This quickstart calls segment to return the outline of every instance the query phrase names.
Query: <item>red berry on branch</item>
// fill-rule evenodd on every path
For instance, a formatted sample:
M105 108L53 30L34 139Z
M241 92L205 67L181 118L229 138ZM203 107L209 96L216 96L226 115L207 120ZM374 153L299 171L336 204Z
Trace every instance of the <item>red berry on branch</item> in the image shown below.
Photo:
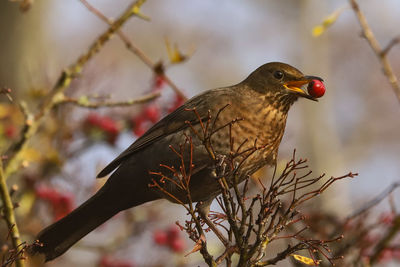
M180 231L179 227L175 226L177 225L173 225L169 227L167 231L169 240L175 239L179 237L181 231Z
M138 127L134 127L133 130L134 135L136 135L138 137L142 136L146 131L146 129L142 126L136 126Z
M393 225L393 222L395 218L395 214L393 213L385 213L381 214L381 215L379 219L380 222L386 225Z
M151 122L155 123L159 120L160 116L160 112L159 108L155 105L150 105L144 110L146 118L150 120Z
M385 248L381 253L379 259L377 260L381 263L386 262L392 260L393 256L393 251L391 249L387 248Z
M169 113L173 112L173 111L179 107L184 104L185 101L183 97L177 94L176 93L175 98L173 104L168 110Z
M16 137L17 131L16 127L13 125L8 125L5 130L5 134L8 138L12 138Z
M99 127L104 131L110 134L112 134L116 135L119 133L119 129L117 124L115 121L108 117L104 116L101 120L99 124Z
M54 198L53 193L48 187L44 186L40 186L35 189L35 192L38 198L45 199L45 200L52 199Z
M185 244L184 240L180 237L180 234L181 230L175 225L173 225L169 227L167 231L167 236L168 240L167 240L169 248L173 250L174 252L178 253L182 252L185 248Z
M58 220L60 219L72 211L75 207L74 202L74 195L66 193L62 193L53 188L45 186L46 185L41 185L35 189L35 194L36 192L37 197L49 203L52 209L54 220Z
M146 132L146 128L145 128L144 124L146 120L143 116L144 115L139 115L141 116L137 116L132 119L133 129L132 127L133 133L133 134L139 137L145 133Z
M183 239L179 238L176 238L169 242L170 249L171 248L174 252L179 253L183 252L185 249L185 243Z
M104 135L104 137L110 144L114 144L120 132L120 128L117 122L115 121L111 118L107 116L101 116L97 114L93 113L92 113L90 114L89 114L85 121L85 125L84 125L89 132L89 134L91 130L96 129L100 130Z
M135 265L131 262L123 260L120 260L113 258L109 256L103 256L100 260L98 264L98 267L134 267Z
M116 122L109 117L105 116L103 117L102 117L100 122L98 126L99 126L100 129L106 133L107 137L107 141L112 144L114 144L119 134L120 130Z
M99 124L100 119L99 115L98 115L94 113L90 113L86 119L87 122L91 125L95 126Z
M161 230L157 230L159 231L155 231L153 237L155 243L159 245L163 245L167 244L168 240L168 236L166 232Z
M53 203L52 202L53 207L53 211L55 219L56 220L58 220L62 218L71 212L74 208L74 200L73 195L69 194L60 194L58 199Z
M395 260L400 260L400 249L398 248L393 248L392 251L393 258L397 259Z
M324 85L322 81L316 80L312 80L308 85L307 89L310 96L311 95L313 97L318 98L322 97L325 93L326 90Z
M163 76L157 75L154 80L154 90L156 91L162 89L162 88L165 84L166 82Z

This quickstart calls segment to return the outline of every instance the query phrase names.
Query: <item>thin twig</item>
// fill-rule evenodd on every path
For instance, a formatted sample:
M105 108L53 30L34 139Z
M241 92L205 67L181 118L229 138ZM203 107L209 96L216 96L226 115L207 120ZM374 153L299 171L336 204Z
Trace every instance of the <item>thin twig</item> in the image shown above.
M378 58L383 68L383 72L388 79L400 103L400 85L396 76L393 71L392 67L387 57L387 53L389 50L397 41L394 42L383 50L380 45L369 26L365 16L360 9L358 4L356 0L349 0L352 8L356 15L360 25L362 29L363 36L364 36Z
M156 75L161 76L164 80L174 91L178 95L183 99L186 100L187 98L185 95L176 85L164 72L162 65L153 62L136 44L132 42L124 32L118 29L117 34L124 43L127 49L133 53L153 71ZM113 21L105 16L105 15L93 6L86 0L79 0L87 9L109 25L113 25Z
M274 177L270 187L264 186L261 181L262 193L252 197L246 196L247 191L248 175L239 171L244 160L248 159L253 153L263 149L270 149L267 145L258 146L256 141L241 151L233 150L234 144L231 127L235 126L238 121L234 119L229 123L217 124L218 115L223 108L219 110L216 117L212 119L209 113L208 121L202 118L196 108L186 110L193 112L199 122L187 121L188 126L192 131L192 135L201 141L210 158L211 163L214 162L212 175L219 184L220 196L217 201L223 211L223 215L213 216L211 222L201 207L193 211L190 195L190 183L191 172L187 165L192 166L193 158L193 152L190 148L189 156L183 153L182 144L179 151L170 146L180 161L179 168L160 164L173 174L168 177L164 175L162 171L151 173L159 177L158 181L154 180L152 186L156 188L185 207L191 217L181 229L185 230L196 244L191 253L202 249L203 257L210 267L225 260L227 265L231 265L231 258L234 253L239 253L238 266L262 266L274 264L288 257L294 252L301 250L306 250L315 264L319 263L318 256L320 255L332 264L337 258L331 256L328 244L342 238L337 238L330 240L309 239L299 236L310 227L304 224L304 216L299 215L298 207L303 203L319 195L335 182L348 177L353 177L358 174L351 173L338 177L332 177L319 187L313 189L313 185L322 179L324 174L310 179L311 171L307 171L306 159L297 160L294 153L292 158L278 177ZM199 239L203 231L199 217L203 224L207 224L210 230L222 240L229 240L229 242L223 242L225 250L214 261L212 256L207 252L206 243ZM263 261L270 243L281 239L294 240L298 243L289 247L274 258ZM229 131L229 153L219 154L213 149L212 136L222 130ZM187 204L176 200L177 188L187 192ZM299 228L294 234L286 235L281 233L296 224ZM292 195L289 205L284 205L284 195ZM227 237L222 235L216 226L220 226L226 231ZM244 188L239 190L239 182L246 180ZM252 214L256 202L257 204L258 215ZM310 189L300 195L299 191L305 188ZM167 192L168 188L175 188L175 191ZM190 137L185 135L187 140L192 144ZM207 202L203 207L209 207ZM305 173L296 173L301 170Z
M394 46L400 42L400 36L393 38L386 47L382 50L381 55L387 55L389 52L393 47Z
M11 103L12 101L13 103L13 99L11 95L11 89L9 88L4 87L0 89L0 94L5 94Z
M82 98L77 99L73 98L65 97L57 101L57 104L72 104L81 107L93 109L108 107L119 107L130 106L136 104L141 104L146 103L155 99L160 96L160 92L155 92L143 96L139 98L127 100L128 101L110 101L100 102L94 103L89 101L86 97L82 99Z
M371 266L378 261L379 258L384 250L384 249L388 247L390 243L400 230L400 215L398 215L393 219L393 224L388 230L382 239L378 242L372 255L370 258L370 262Z
M17 251L19 251L21 243L20 236L14 213L14 206L11 199L6 183L4 174L2 161L0 159L0 195L3 205L4 218L10 231L11 240L14 248ZM24 263L22 259L18 258L16 261L16 267L23 267Z
M374 206L378 204L389 195L397 188L400 186L400 182L396 182L392 184L381 193L373 199L368 202L359 209L354 212L349 216L348 215L347 220L357 217L363 213L369 210Z
M17 169L21 158L21 152L25 147L29 139L34 135L35 135L43 119L55 105L58 97L62 97L64 92L70 85L73 80L77 78L82 71L86 63L95 55L99 52L106 42L110 40L113 35L133 16L138 14L140 7L144 4L145 0L137 0L130 5L110 27L95 40L89 48L87 52L81 55L74 64L64 70L54 86L43 102L39 109L39 112L34 116L34 120L28 126L21 138L11 145L6 154L10 158L5 169L5 178L9 177L9 175Z

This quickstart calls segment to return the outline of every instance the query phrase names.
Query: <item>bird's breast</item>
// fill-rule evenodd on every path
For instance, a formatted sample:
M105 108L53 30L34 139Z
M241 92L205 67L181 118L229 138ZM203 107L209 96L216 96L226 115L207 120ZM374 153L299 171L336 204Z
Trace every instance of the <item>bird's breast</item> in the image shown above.
M245 172L251 173L263 166L267 164L272 164L275 159L278 148L283 135L287 117L287 113L275 108L264 101L252 98L253 99L244 99L239 103L234 103L220 112L215 123L216 127L221 129L215 132L211 140L213 147L218 153L236 155L236 161L242 163L246 160L246 164L242 164Z

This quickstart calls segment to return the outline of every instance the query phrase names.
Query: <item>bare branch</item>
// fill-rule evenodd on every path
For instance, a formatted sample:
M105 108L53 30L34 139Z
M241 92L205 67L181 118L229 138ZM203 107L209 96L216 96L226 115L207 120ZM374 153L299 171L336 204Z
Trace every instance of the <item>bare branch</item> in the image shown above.
M353 177L358 174L349 173L339 177L332 177L320 186L313 186L319 181L323 179L324 174L310 179L312 172L307 170L306 159L297 160L295 153L279 176L275 170L270 187L265 186L260 179L258 181L261 185L262 193L252 196L246 196L249 178L246 173L240 171L243 161L249 158L252 154L261 149L269 149L266 145L257 145L257 139L253 144L234 151L235 144L232 135L226 145L231 148L229 154L219 154L214 150L211 140L212 136L218 132L224 130L232 134L232 127L236 127L241 121L234 119L229 123L215 121L226 106L219 110L214 118L209 114L208 118L202 118L195 107L186 111L194 113L199 122L187 122L194 138L198 138L203 144L205 150L214 164L212 173L219 185L221 195L216 199L224 213L212 212L210 217L201 207L208 207L209 203L201 203L197 209L193 210L189 187L191 172L186 165L193 162L193 152L190 148L188 153L182 153L185 147L191 148L192 140L189 136L185 135L185 139L179 149L169 146L178 158L181 166L177 167L160 165L173 174L168 177L161 172L152 172L160 178L149 185L157 188L163 193L185 207L191 217L181 228L187 232L189 236L196 244L192 252L203 249L203 257L209 265L218 264L225 260L230 267L232 254L239 254L238 266L263 266L273 264L288 257L294 252L301 250L308 251L313 262L318 264L320 256L332 264L338 257L332 256L328 244L340 240L342 236L332 239L311 239L301 236L311 228L305 222L305 217L297 211L299 205L319 195L335 182L348 177ZM223 243L225 250L213 260L205 247L200 246L202 233L205 223L208 227L208 231L212 231ZM270 243L279 240L290 240L296 243L269 260L263 261ZM179 199L175 196L176 190L169 192L169 188L178 188L187 192L186 202ZM240 181L245 181L243 189L239 189ZM289 227L295 229L294 234L290 234ZM175 186L167 186L162 183L168 183ZM223 235L219 229L223 230L227 235Z
M396 189L400 186L400 182L396 182L390 185L390 186L377 196L373 199L368 202L359 209L354 212L349 217L348 215L347 220L357 217L363 213L368 211L369 210L374 206L378 204L389 195Z
M393 38L386 47L382 50L381 55L385 56L386 55L387 55L392 48L397 44L400 42L400 36Z
M383 237L376 246L375 249L370 258L370 262L371 266L375 263L376 263L385 248L387 248L392 240L396 237L396 235L400 230L400 215L397 215L393 221L393 224L388 230Z
M9 231L9 235L11 236L11 240L14 248L18 253L20 249L20 245L22 244L20 237L19 230L16 221L14 213L14 206L11 199L5 179L2 162L0 159L0 196L3 204L4 218L7 224ZM17 258L15 262L17 267L22 267L25 265L22 259Z
M126 48L134 54L144 63L157 75L162 77L166 82L174 91L178 95L183 99L186 100L187 98L185 95L176 85L165 73L162 64L158 63L154 63L136 44L131 41L123 31L119 30L118 29L117 34L120 38L125 44ZM90 4L85 0L80 0L83 5L90 11L97 16L102 20L111 26L113 24L112 20L108 18L101 12Z
M6 154L9 160L4 172L5 179L18 168L21 152L25 147L30 138L35 135L44 117L47 115L57 102L57 97L65 91L70 86L71 82L79 76L87 62L92 59L120 28L133 16L137 15L137 11L143 4L146 0L137 0L130 5L109 28L96 39L85 53L80 56L76 61L76 62L62 72L56 83L48 95L47 95L30 125L25 129L25 133L21 135L21 138L11 145Z
M11 95L11 89L9 88L4 87L0 89L0 94L5 94L11 103L13 100L13 99Z
M373 33L369 25L365 16L360 9L358 4L356 0L349 0L352 8L356 15L360 25L362 29L363 36L364 36L378 58L383 68L383 71L386 77L387 77L398 100L400 103L400 86L399 82L387 57L387 53L394 44L399 41L395 39L384 49L382 49L379 43Z
M87 97L79 98L80 99L70 98L65 96L58 100L56 104L72 104L81 107L93 109L103 108L108 107L108 108L113 107L118 107L131 106L137 104L141 104L146 103L155 99L159 97L161 93L157 92L155 92L143 96L139 98L127 100L128 101L107 101L94 103L89 101Z

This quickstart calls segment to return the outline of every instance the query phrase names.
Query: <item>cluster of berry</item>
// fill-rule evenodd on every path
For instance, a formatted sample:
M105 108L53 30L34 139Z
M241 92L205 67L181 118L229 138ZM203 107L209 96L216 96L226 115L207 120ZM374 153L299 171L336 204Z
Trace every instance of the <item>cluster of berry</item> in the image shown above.
M133 127L133 132L136 136L140 136L144 134L148 129L151 125L159 121L163 112L161 107L156 103L152 103L147 105L140 114L136 116L132 119ZM184 103L183 97L177 94L175 94L174 98L171 105L165 110L166 113L170 113L172 112ZM166 82L162 76L156 76L153 85L153 91L157 92L165 88Z
M180 236L180 230L177 226L173 225L168 228L164 230L159 230L155 231L153 236L154 240L155 243L161 246L165 246L169 248L173 251L177 253L180 253L184 251L185 247L185 243L184 239Z
M54 221L56 221L60 219L72 211L75 207L73 194L69 193L63 193L47 186L41 185L35 189L35 193L38 198L43 200L49 203L51 207Z
M152 125L159 121L162 115L168 113L172 112L184 103L184 98L176 93L170 103L167 107L161 107L158 102L153 102L146 105L140 113L132 118L129 124L131 124L133 134L139 137L145 133ZM84 121L84 126L85 132L90 138L104 140L111 144L114 144L122 129L122 123L120 124L108 116L104 116L94 113L90 113ZM154 80L152 89L155 93L165 88L166 83L162 76L157 76Z

